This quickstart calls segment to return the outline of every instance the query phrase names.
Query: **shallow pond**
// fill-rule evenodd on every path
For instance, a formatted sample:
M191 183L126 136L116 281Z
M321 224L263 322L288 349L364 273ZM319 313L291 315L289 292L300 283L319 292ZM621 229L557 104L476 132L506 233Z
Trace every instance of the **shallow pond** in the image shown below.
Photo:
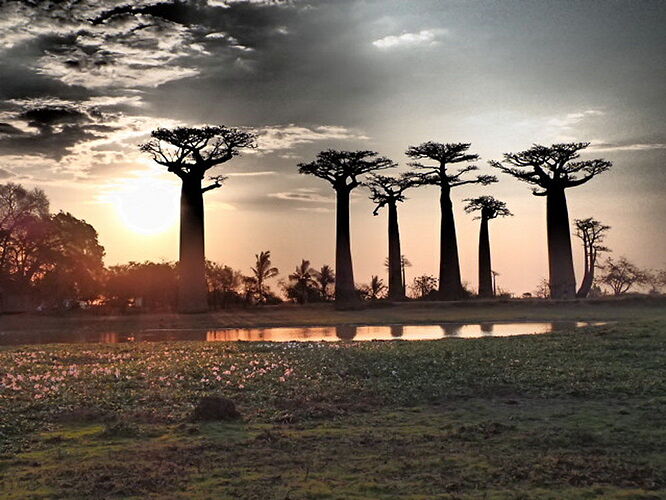
M494 322L472 323L447 323L431 325L407 325L361 326L347 325L324 327L229 328L193 329L145 329L127 333L113 332L40 331L36 332L0 332L0 345L44 344L51 343L116 343L146 341L268 341L277 342L300 341L327 341L350 340L366 341L377 340L429 340L447 338L501 337L519 335L541 334L581 327L603 325L603 322L590 322L559 321L555 322Z

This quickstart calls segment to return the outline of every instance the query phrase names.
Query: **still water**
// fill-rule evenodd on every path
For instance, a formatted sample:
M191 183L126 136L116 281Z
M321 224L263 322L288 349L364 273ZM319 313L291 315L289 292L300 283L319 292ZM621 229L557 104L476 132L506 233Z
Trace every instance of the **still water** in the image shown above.
M301 341L328 341L351 340L360 341L383 340L429 340L447 338L503 337L517 335L542 334L557 331L569 330L580 327L604 325L604 322L584 322L563 321L559 322L520 322L448 323L429 325L355 326L348 325L325 327L301 327L201 329L144 329L129 333L111 332L73 332L51 331L29 332L0 332L0 345L44 344L51 343L117 343L147 341L176 341L180 340L211 341L265 341L278 342Z

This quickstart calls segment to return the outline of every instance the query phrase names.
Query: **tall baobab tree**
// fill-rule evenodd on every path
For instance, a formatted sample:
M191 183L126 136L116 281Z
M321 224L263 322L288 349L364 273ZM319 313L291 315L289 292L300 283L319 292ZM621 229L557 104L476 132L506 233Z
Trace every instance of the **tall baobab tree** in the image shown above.
M340 307L355 306L359 303L359 297L355 290L351 252L349 203L351 191L361 184L360 176L381 170L394 167L396 163L385 157L380 157L376 152L364 150L352 151L325 150L319 153L315 161L298 165L300 173L315 176L328 181L336 192L336 260L335 267L337 272L335 291L336 306Z
M549 266L549 278L551 297L557 299L571 299L575 297L575 283L568 212L565 190L586 183L597 175L606 171L613 165L610 161L599 159L576 161L580 156L580 152L589 146L589 142L554 144L550 146L534 145L527 150L516 153L505 153L503 162L491 161L491 165L522 181L536 186L533 190L534 196L545 196L547 209L547 227Z
M226 162L238 155L243 148L256 148L255 135L236 128L230 128L223 126L207 126L202 128L179 127L172 129L158 128L151 133L151 140L140 146L141 151L150 154L154 161L181 179L179 266L179 281L178 306L180 311L188 313L202 312L207 310L207 290L205 274L204 215L203 193L221 187L225 177L219 175L210 177L211 184L201 186L207 171L218 165Z
M597 266L597 260L599 252L606 252L610 250L601 244L605 238L606 232L610 227L593 218L588 218L584 219L574 219L575 231L575 235L583 242L584 252L584 276L580 286L576 293L576 297L581 298L587 297L592 287L594 280L595 270Z
M455 300L464 297L464 290L461 282L460 267L454 216L450 189L467 184L477 184L486 185L497 181L497 177L490 175L478 175L472 178L464 179L466 173L478 170L478 166L467 164L479 159L479 155L467 153L471 143L449 143L445 144L429 141L416 146L409 147L406 152L407 156L418 161L424 159L433 161L435 165L425 165L419 162L410 163L418 170L422 170L418 174L422 184L437 185L440 189L440 201L441 219L440 242L439 289L440 298L447 300ZM446 170L451 164L466 164L453 173Z
M388 210L388 299L396 301L405 299L405 285L403 275L403 267L398 219L397 203L405 200L404 192L418 183L411 174L404 174L399 177L393 177L374 174L366 184L371 193L370 198L376 205L372 215L378 215L380 209L386 206Z
M506 207L505 202L500 201L491 196L482 196L476 198L466 199L467 203L465 210L467 213L480 212L480 216L476 218L481 220L480 227L479 243L478 272L479 281L478 286L478 296L486 298L495 296L492 272L488 222L495 218L513 215Z

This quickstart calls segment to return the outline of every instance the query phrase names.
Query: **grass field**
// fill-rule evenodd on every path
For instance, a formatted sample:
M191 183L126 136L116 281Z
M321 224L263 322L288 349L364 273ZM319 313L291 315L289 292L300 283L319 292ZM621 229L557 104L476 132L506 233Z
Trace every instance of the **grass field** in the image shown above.
M350 322L430 322L446 320L573 319L617 320L612 324L539 336L413 342L323 343L207 343L183 342L112 345L58 345L0 348L0 498L106 498L110 497L279 498L620 498L649 499L666 498L666 312L663 306L624 303L478 307L432 306L337 312L324 308L304 308L291 319L300 323L344 317ZM243 419L232 422L197 423L190 418L195 402L209 394L220 394L235 401ZM285 326L293 309L278 307L238 321ZM230 327L231 313L193 317L161 316L168 322L219 321ZM47 318L48 328L69 321L80 327L82 318Z

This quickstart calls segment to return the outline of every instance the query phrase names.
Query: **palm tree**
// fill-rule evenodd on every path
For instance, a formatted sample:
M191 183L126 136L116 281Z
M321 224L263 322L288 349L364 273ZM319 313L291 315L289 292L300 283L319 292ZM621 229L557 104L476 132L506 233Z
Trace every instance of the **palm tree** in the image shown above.
M576 161L580 156L580 152L589 146L588 142L555 144L550 146L534 145L529 149L518 153L505 153L502 162L490 161L491 165L521 181L534 185L533 195L546 197L549 274L551 297L555 299L573 299L576 293L568 210L565 190L586 183L597 175L611 169L612 162L599 159Z
M391 160L385 157L379 157L377 152L363 150L359 151L347 151L327 150L319 153L315 161L298 165L299 173L316 176L329 182L332 186L336 193L336 261L335 265L337 274L335 293L336 307L356 307L359 303L359 298L355 289L351 251L350 228L350 217L349 208L351 191L361 184L360 176L396 166Z
M270 258L270 251L268 250L255 255L256 262L255 267L251 268L254 276L253 276L256 293L258 297L258 302L265 302L268 288L265 284L265 281L276 276L279 272L277 268L272 266Z
M375 275L374 274L371 278L370 284L362 287L361 290L366 300L372 301L377 300L383 297L385 292L387 288L382 279Z
M310 267L310 263L308 260L302 259L301 264L297 266L294 272L287 277L294 282L294 288L298 295L298 302L302 304L307 303L308 299L308 292L315 283L314 276L314 272Z
M491 297L495 295L493 283L488 225L488 221L500 216L508 216L512 215L504 202L497 200L491 196L483 196L471 199L465 199L468 203L465 208L466 213L471 213L477 211L481 212L481 216L476 218L481 220L479 242L479 250L478 273L479 277L478 294L481 297Z
M324 301L328 301L331 297L329 291L329 285L335 284L335 274L332 268L328 265L324 265L317 271L313 271L316 280L319 286L322 297Z
M486 185L497 181L496 176L486 175L478 175L474 178L463 180L462 176L468 172L479 170L477 166L469 165L460 168L454 173L449 173L447 169L449 165L459 163L468 163L479 158L478 154L471 154L467 153L471 143L450 143L446 144L429 141L416 146L410 146L405 154L415 160L425 159L434 161L435 165L424 165L416 161L410 165L424 172L419 174L422 184L437 185L440 189L440 206L441 216L440 239L439 294L440 298L447 300L455 300L463 298L465 294L461 280L459 259L453 207L451 199L451 189L465 184L479 184Z
M389 286L389 300L405 300L405 288L398 219L397 203L405 200L404 192L409 188L418 185L415 177L409 174L404 174L398 178L374 174L366 184L371 192L370 198L376 205L373 215L378 215L379 210L384 206L388 206L388 264Z

